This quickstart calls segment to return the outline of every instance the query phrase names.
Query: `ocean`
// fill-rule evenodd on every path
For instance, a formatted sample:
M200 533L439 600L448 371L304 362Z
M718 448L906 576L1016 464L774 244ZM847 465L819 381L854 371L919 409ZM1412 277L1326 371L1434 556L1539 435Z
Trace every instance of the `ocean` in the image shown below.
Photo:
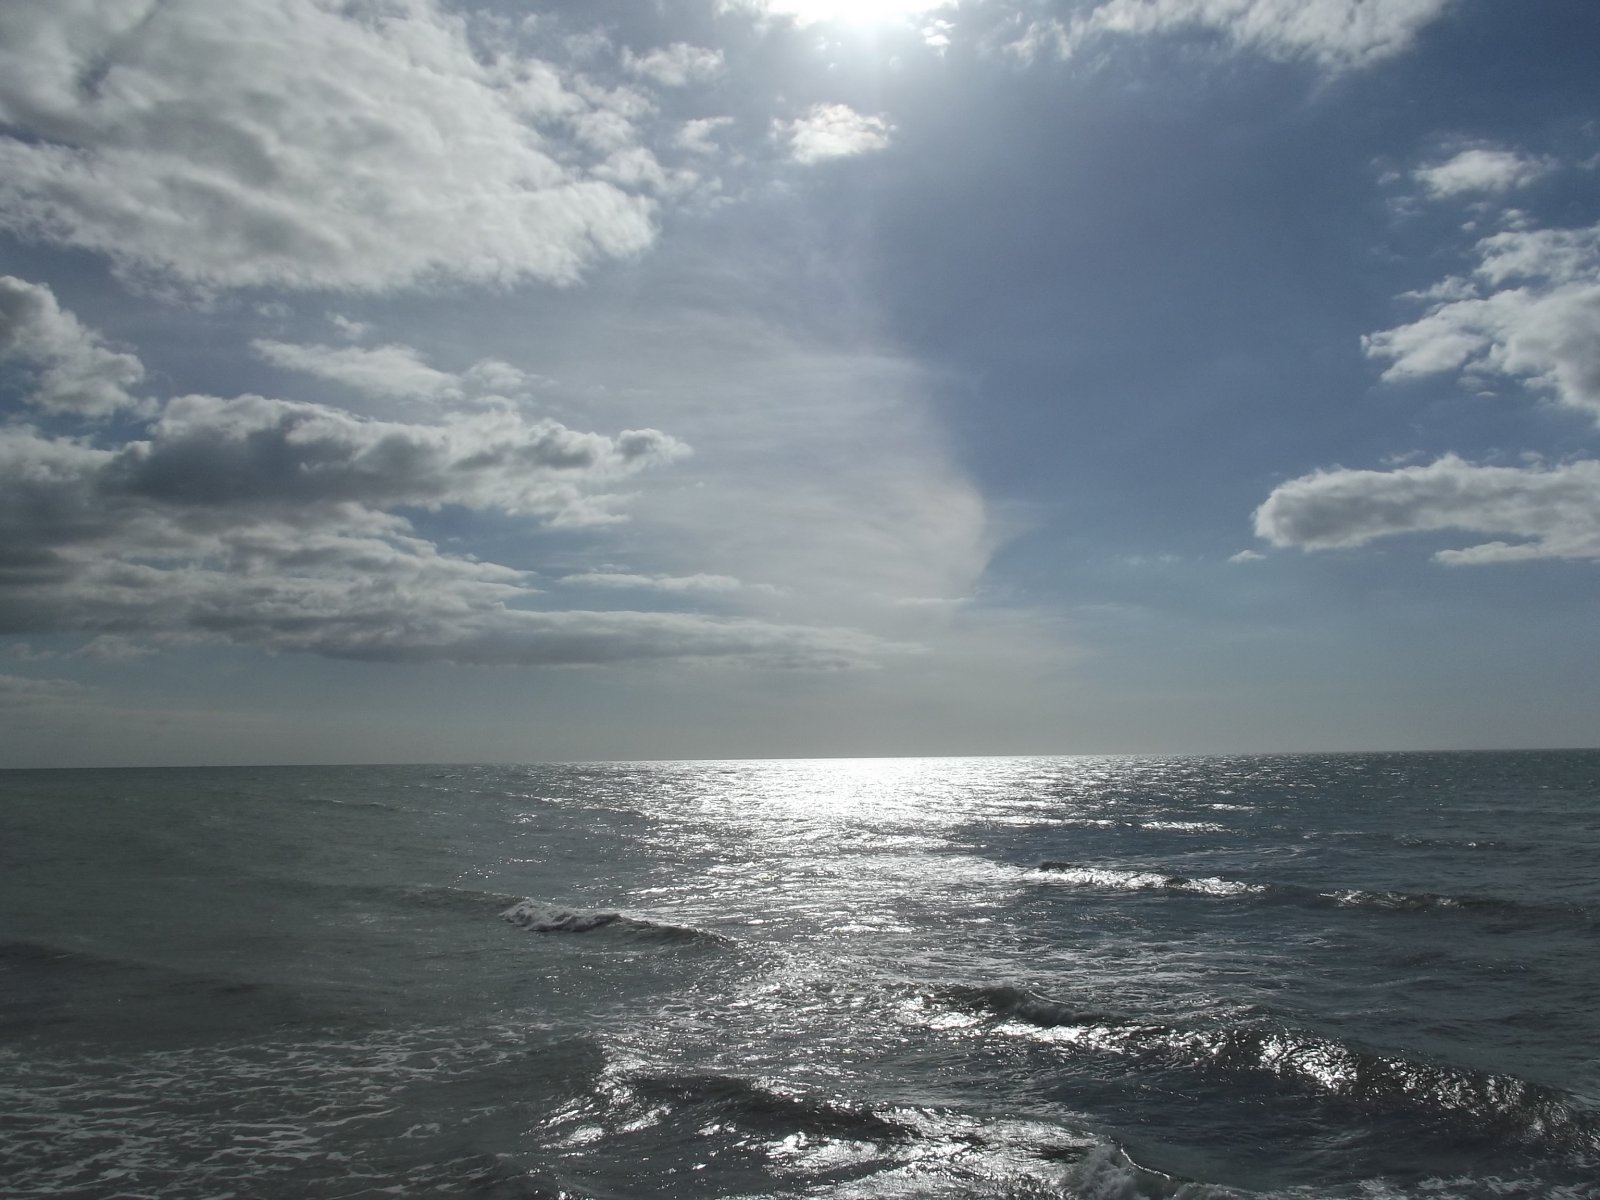
M615 763L582 765L12 771L0 774L0 1194L8 1198L705 1197L1463 1198L1600 1197L1600 751L1282 756L1002 758Z

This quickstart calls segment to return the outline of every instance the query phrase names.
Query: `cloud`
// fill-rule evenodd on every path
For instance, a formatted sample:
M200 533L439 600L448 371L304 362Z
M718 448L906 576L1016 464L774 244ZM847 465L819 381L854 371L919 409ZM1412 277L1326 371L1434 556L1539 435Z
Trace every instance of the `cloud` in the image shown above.
M30 712L42 707L75 706L91 693L89 688L71 681L0 674L0 711L13 711Z
M1421 30L1442 16L1454 0L1104 0L1068 22L1035 22L1013 48L1027 56L1047 47L1068 58L1088 40L1106 35L1145 36L1199 31L1218 34L1233 46L1280 60L1309 60L1332 72L1362 68L1408 50Z
M718 9L723 12L744 11L763 17L779 16L801 26L829 22L882 24L894 21L910 21L934 10L954 7L955 0L718 0Z
M646 575L611 572L587 572L568 575L559 580L562 584L617 589L653 590L668 593L698 593L703 594L734 593L750 589L772 593L778 590L766 584L747 584L731 576L701 573L686 576Z
M144 379L144 367L135 355L110 350L95 333L84 328L73 314L60 308L50 287L7 275L0 277L0 361L11 360L32 368L37 372L23 400L44 412L103 418L120 410L141 408L142 402L129 391Z
M790 156L794 161L804 164L880 151L889 145L892 128L883 117L862 115L844 104L818 105L812 107L806 116L788 122L778 121L773 126L774 135L788 144Z
M653 200L596 175L569 136L608 124L611 152L636 137L614 94L580 91L549 64L524 56L431 0L231 0L13 0L0 11L0 226L24 236L105 253L127 274L166 277L203 287L274 286L372 292L447 278L503 284L525 279L570 284L598 261L638 254L654 240Z
M1258 552L1247 549L1236 553L1228 558L1228 562L1236 564L1243 564L1263 560L1265 556Z
M267 339L256 339L250 344L257 356L276 366L331 380L363 393L383 398L423 397L436 398L460 395L459 377L428 366L413 348L394 344L368 348L349 346L335 347L316 344L295 344Z
M616 437L575 431L548 419L530 421L506 411L453 416L437 424L409 424L363 418L332 407L248 395L230 399L191 394L168 402L146 440L131 442L105 460L96 485L103 491L171 503L292 506L356 504L379 508L402 506L434 508L449 504L537 516L565 526L612 519L589 488L612 484L646 467L671 461L688 453L684 444L656 430L626 430Z
M518 569L443 553L380 505L456 503L569 513L576 489L531 482L548 471L606 472L627 464L630 439L554 438L540 429L495 453L445 434L337 419L314 407L246 398L238 402L189 397L174 401L150 441L102 451L20 429L0 430L0 633L105 634L166 640L216 639L275 650L364 660L526 665L573 665L688 657L818 667L863 665L898 647L862 632L684 613L535 611L527 607L538 595ZM660 453L659 437L641 440L635 459Z
M415 348L399 344L388 344L371 348L290 343L258 338L250 344L256 355L275 366L332 381L366 395L384 399L461 400L472 394L504 397L524 392L551 382L497 359L481 359L459 375L429 366Z
M1522 155L1512 151L1487 147L1465 149L1445 161L1413 171L1413 176L1433 198L1446 198L1473 193L1497 194L1535 182L1554 169L1549 160Z
M680 148L699 155L712 155L717 153L719 148L714 139L718 131L734 124L733 117L714 117L696 119L685 122L674 140Z
M1277 487L1255 513L1255 533L1276 546L1318 550L1358 547L1385 536L1451 530L1518 538L1515 542L1497 540L1465 548L1438 551L1434 560L1451 565L1474 565L1550 558L1563 559L1600 558L1600 461L1588 460L1553 466L1496 467L1471 464L1452 454L1431 463L1388 471L1329 469L1291 480Z
M1461 370L1479 382L1497 377L1523 382L1553 395L1559 402L1600 419L1600 227L1574 229L1527 229L1503 231L1478 242L1479 266L1468 276L1453 276L1416 295L1432 304L1418 320L1369 335L1363 342L1367 356L1390 362L1381 378L1390 381Z
M621 521L624 498L611 488L688 454L683 442L651 428L594 434L500 410L417 423L368 419L335 407L257 396L184 395L168 400L140 424L140 436L113 446L17 424L0 427L0 634L91 635L98 653L130 654L149 644L214 640L272 650L366 660L528 665L594 665L675 658L811 667L861 666L912 648L851 629L685 613L542 610L527 571L445 551L417 533L406 513L452 506L530 518L547 526L579 529ZM721 580L644 577L657 590L711 591ZM69 314L55 308L55 327L76 331L74 345L97 343ZM25 286L12 292L39 301Z
M721 51L677 42L665 47L656 48L643 55L635 55L630 51L624 51L623 66L634 75L650 79L665 87L681 87L713 78L723 70L724 62Z

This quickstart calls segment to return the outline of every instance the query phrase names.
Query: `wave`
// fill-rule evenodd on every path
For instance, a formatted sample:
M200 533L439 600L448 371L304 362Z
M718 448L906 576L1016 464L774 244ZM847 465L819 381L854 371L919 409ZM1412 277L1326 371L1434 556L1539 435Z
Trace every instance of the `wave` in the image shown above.
M938 1106L877 1104L802 1090L776 1080L715 1073L673 1074L623 1073L602 1090L626 1130L654 1126L662 1142L679 1145L687 1132L713 1152L737 1153L758 1147L772 1176L783 1185L769 1193L848 1197L905 1196L1079 1197L1083 1200L1244 1200L1245 1192L1187 1180L1139 1165L1120 1145L1101 1134L1045 1120L963 1112Z
M584 933L604 929L649 940L724 945L732 945L732 939L712 931L629 916L619 911L572 909L521 897L500 913L501 919L528 931L539 933Z
M1070 862L1047 860L1039 864L1035 871L1048 875L1051 882L1071 886L1118 891L1138 891L1159 890L1195 893L1214 896L1234 896L1267 891L1268 886L1215 877L1197 878L1164 872L1096 866Z
M928 1001L990 1020L992 1033L1032 1036L1077 1051L1121 1055L1156 1069L1180 1068L1232 1075L1266 1076L1293 1090L1349 1103L1368 1111L1416 1109L1469 1122L1478 1130L1512 1142L1549 1142L1591 1150L1600 1149L1600 1115L1555 1089L1514 1076L1412 1059L1367 1048L1278 1023L1250 1023L1218 1027L1187 1027L1103 1012L1083 1011L1014 986L948 986L928 993Z
M788 1131L799 1127L810 1136L884 1143L905 1142L917 1136L914 1126L862 1103L808 1094L775 1081L712 1073L681 1075L636 1075L628 1077L624 1088L637 1100L652 1105L666 1103L675 1108L690 1107L709 1119L738 1120L742 1124Z
M1596 920L1594 911L1579 905L1536 904L1490 895L1452 895L1429 892L1351 888L1324 890L1298 885L1244 881L1219 877L1192 877L1167 871L1045 860L1029 872L1041 881L1091 890L1184 893L1220 898L1249 897L1310 905L1402 912L1459 911L1526 920Z

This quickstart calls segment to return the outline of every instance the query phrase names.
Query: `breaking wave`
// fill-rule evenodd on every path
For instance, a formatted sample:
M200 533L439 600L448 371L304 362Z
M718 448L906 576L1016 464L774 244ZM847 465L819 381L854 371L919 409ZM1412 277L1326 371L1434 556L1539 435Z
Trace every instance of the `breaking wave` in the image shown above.
M1514 1143L1548 1142L1588 1150L1600 1149L1600 1116L1558 1090L1505 1073L1487 1072L1388 1054L1285 1025L1265 1021L1217 1027L1189 1027L1110 1013L1080 1010L1018 987L1000 986L951 986L928 993L927 1003L970 1013L989 1023L991 1034L1032 1037L1077 1052L1115 1054L1155 1069L1176 1068L1269 1078L1292 1090L1353 1104L1367 1111L1417 1110L1470 1122L1480 1132Z
M1323 890L1305 886L1229 879L1220 877L1192 877L1168 871L1045 860L1029 872L1041 882L1086 889L1113 892L1141 891L1191 894L1221 898L1250 897L1323 907L1351 908L1403 912L1457 911L1524 920L1564 920L1595 921L1596 913L1580 905L1530 904L1508 898L1488 895L1460 895L1380 889L1339 888Z

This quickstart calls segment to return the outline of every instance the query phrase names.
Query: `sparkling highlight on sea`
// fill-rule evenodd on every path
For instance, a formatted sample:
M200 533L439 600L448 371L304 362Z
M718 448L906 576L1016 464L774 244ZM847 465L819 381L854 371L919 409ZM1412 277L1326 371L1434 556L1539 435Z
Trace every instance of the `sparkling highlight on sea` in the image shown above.
M21 1198L534 1197L997 1197L1418 1200L1600 1197L1600 876L1600 751L1451 754L960 759L8 772L0 776L0 1193Z

